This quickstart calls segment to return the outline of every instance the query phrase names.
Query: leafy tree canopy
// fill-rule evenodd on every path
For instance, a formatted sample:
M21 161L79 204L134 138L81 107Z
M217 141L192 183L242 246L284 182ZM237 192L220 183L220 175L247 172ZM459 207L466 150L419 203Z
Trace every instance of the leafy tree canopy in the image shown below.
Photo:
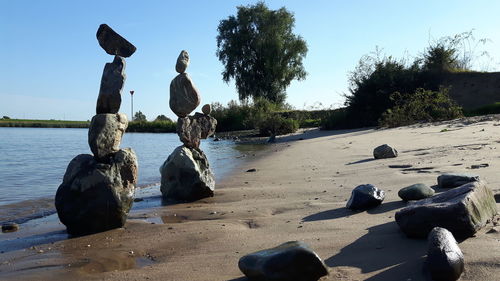
M135 113L133 121L147 121L146 116L140 111L139 111Z
M155 120L156 121L165 121L174 122L171 119L166 116L162 114L160 115L158 115Z
M225 67L222 75L225 83L234 78L240 100L245 101L251 98L264 98L275 103L283 103L286 98L286 89L293 79L302 80L307 76L301 60L307 55L307 45L301 36L295 35L292 31L295 20L294 15L283 7L277 10L270 10L262 1L254 5L237 7L237 14L221 21L218 27L217 46L217 56Z

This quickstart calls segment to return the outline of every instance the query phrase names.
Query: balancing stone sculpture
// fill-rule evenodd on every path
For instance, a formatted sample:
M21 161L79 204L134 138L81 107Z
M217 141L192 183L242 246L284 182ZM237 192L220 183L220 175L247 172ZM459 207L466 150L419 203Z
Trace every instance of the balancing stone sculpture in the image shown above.
M97 38L101 47L109 54L114 55L113 62L105 64L96 109L96 114L91 121L88 134L88 143L93 154L82 154L77 156L69 163L62 182L57 191L55 198L55 204L60 221L66 225L68 234L76 236L99 232L123 226L133 202L133 198L137 180L138 166L135 152L130 148L120 149L120 142L128 124L126 114L118 113L121 103L121 92L126 78L125 73L125 58L130 56L136 51L135 47L105 24L101 24L97 32Z
M172 111L179 117L177 123L177 132L184 145L177 147L160 168L161 178L161 190L163 198L184 201L192 201L207 197L212 197L214 194L215 181L214 176L210 169L207 157L199 147L201 139L205 139L214 134L217 123L216 119L210 116L209 105L205 105L204 113L195 113L193 117L189 115L200 103L200 96L189 76L185 71L189 63L189 54L183 50L178 57L175 69L179 74L172 81L170 85L170 99L169 104Z

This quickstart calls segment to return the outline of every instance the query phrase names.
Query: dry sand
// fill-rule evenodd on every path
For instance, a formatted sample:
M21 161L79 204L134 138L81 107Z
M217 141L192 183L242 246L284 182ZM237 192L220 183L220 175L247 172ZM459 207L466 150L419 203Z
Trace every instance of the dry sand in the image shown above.
M310 131L302 135L280 139L278 144L270 145L262 157L247 162L224 181L218 183L215 197L197 202L138 210L131 214L125 228L73 239L65 239L60 225L49 229L37 226L30 235L32 248L0 253L0 279L11 280L246 280L237 267L238 259L244 254L293 240L300 240L309 244L329 266L330 275L322 280L426 280L422 269L426 251L426 241L406 238L395 223L394 213L406 205L396 195L400 188L419 182L435 186L438 174L449 172L461 172L476 173L486 180L495 194L500 194L500 123L495 116L475 123L456 121L437 124L382 130L326 131ZM460 243L466 262L465 271L460 280L500 280L500 237L497 218L474 236ZM365 212L352 212L344 207L353 187L365 183L371 183L386 191L386 198L381 206ZM372 160L373 147L386 143L398 149L400 156L392 159ZM488 163L489 167L470 170L470 165ZM389 165L413 165L410 169L390 168ZM257 172L245 172L251 168L256 168Z

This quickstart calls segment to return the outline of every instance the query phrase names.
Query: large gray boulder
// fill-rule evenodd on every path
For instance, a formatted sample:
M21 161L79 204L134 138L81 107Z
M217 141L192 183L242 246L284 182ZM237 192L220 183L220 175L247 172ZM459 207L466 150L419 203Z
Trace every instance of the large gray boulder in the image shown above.
M177 127L177 133L184 145L190 148L198 148L200 144L200 139L205 139L215 133L217 123L216 119L210 116L198 113L193 116L189 116L182 118L178 118Z
M254 280L285 281L315 281L324 276L328 275L328 271L321 258L304 243L296 241L291 241L273 248L264 250L249 254L244 256L239 260L238 265L240 269L249 279Z
M108 162L113 153L119 152L122 137L128 125L128 121L126 115L121 113L117 114L98 114L93 117L90 124L88 134L88 143L96 159L101 162Z
M100 46L109 54L124 57L129 57L136 51L136 47L124 38L117 33L106 24L101 24L98 29L96 36Z
M161 178L161 184L160 188L163 198L168 199L184 201L192 201L207 197L211 197L214 195L215 181L214 176L210 170L209 163L204 153L199 149L189 148L185 146L178 146L172 153L163 164L160 168Z
M360 185L353 189L351 193L351 196L346 205L346 208L357 210L365 210L370 209L377 206L381 204L385 197L385 192L382 190L371 184L363 184L365 185Z
M374 158L377 159L394 158L398 156L398 154L397 150L393 148L386 144L378 146L374 149L373 154Z
M187 73L181 73L174 78L171 82L170 87L170 97L169 104L171 109L178 117L182 118L188 115L199 105L201 100L198 91L195 87L192 81Z
M481 228L486 224L487 220L494 216L497 212L496 203L492 192L486 185L485 181L478 181L461 186L439 194L429 198L413 202L407 207L402 209L395 214L395 218L397 223L401 229L407 236L417 238L425 238L434 227L442 227L452 232L455 237L460 238L464 238L472 236Z
M60 221L66 225L68 234L76 236L100 232L124 226L128 212L132 205L137 179L138 166L136 156L132 149L126 148L115 153L109 164L99 163L92 155L82 154L77 156L69 163L62 182L57 191L55 198L55 204Z
M453 281L458 280L464 269L464 256L451 232L441 227L435 227L430 233L428 237L428 247L426 265L433 280L446 281Z
M182 50L178 57L175 68L178 73L184 73L186 70L189 64L189 55L187 51L183 50Z
M417 183L406 187L401 189L398 191L398 195L402 200L406 201L415 200L419 200L427 198L433 196L435 193L434 189L433 189L426 185L421 183Z
M123 86L126 78L125 71L125 61L122 57L116 56L115 57L112 63L106 63L101 80L100 90L97 101L96 110L96 114L107 113L118 113L121 105L121 95Z
M448 174L443 174L439 176L438 176L437 180L438 184L438 187L445 188L452 188L464 185L465 184L471 182L479 181L479 176L477 175L464 174L446 173Z

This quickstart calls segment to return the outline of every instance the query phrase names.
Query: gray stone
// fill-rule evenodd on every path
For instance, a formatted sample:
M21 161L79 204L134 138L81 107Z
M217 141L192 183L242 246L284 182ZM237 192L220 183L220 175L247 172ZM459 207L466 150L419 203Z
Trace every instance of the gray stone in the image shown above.
M296 241L291 241L276 247L260 251L243 256L238 263L240 269L250 280L289 281L315 281L324 276L328 275L328 271L321 258L304 243Z
M118 113L121 105L121 95L123 86L126 78L125 71L125 60L116 55L112 63L106 63L101 80L100 90L97 101L96 110L96 114L107 113Z
M96 36L100 46L110 55L115 55L123 57L129 57L136 51L136 47L124 38L117 33L106 24L101 24L98 29Z
M128 125L126 114L119 113L117 114L98 114L93 117L90 124L88 134L88 143L92 152L97 160L103 162L108 162L110 157L120 149L120 143L123 135Z
M211 105L209 104L205 104L202 108L202 110L203 114L208 115L210 115L211 111Z
M82 154L75 157L68 166L62 182L57 191L55 198L55 204L60 221L66 225L69 234L76 236L100 232L124 226L128 212L132 205L134 192L136 187L138 166L136 156L132 149L128 148L116 152L108 164L97 162L93 156L88 154Z
M169 104L171 109L177 116L181 118L185 117L193 111L200 103L200 97L198 91L195 87L193 83L187 73L181 73L175 77L172 81L170 85L170 99Z
M445 174L438 176L437 180L438 184L439 187L444 188L452 188L456 187L472 182L479 181L479 176L475 175L463 174L458 174L448 173L450 174Z
M3 223L1 227L3 233L15 232L15 231L19 230L19 225L17 223L11 222L5 222L7 223Z
M395 218L397 223L401 229L407 236L417 238L425 238L434 227L442 227L452 232L455 237L460 238L464 238L472 236L486 224L487 220L493 217L497 212L496 203L492 192L483 181L469 183L460 187L452 189L429 198L413 202L408 206L395 213Z
M184 145L190 148L198 148L200 143L200 139L205 139L215 133L217 122L215 118L205 115L199 113L195 113L195 115L182 118L178 118L177 127L177 132L180 138Z
M424 184L420 183L409 186L408 186L399 190L398 195L402 200L406 201L415 200L419 200L433 196L435 193L434 189L431 188Z
M386 144L379 146L374 149L373 154L374 158L377 159L394 158L398 156L398 154L397 150L393 148Z
M355 210L365 210L370 209L377 206L381 204L385 197L385 192L379 189L371 184L363 184L365 185L360 185L353 189L351 193L351 196L346 205L347 208Z
M160 189L164 199L168 199L184 201L192 201L207 197L211 197L214 195L215 181L214 176L210 170L209 163L204 153L200 149L189 148L185 146L178 146L172 153L163 164L160 168L161 178L161 184Z
M182 50L178 57L175 68L178 73L184 73L186 70L189 64L189 55L187 51L183 50Z
M464 256L451 232L443 228L435 227L430 233L428 237L428 250L427 254L426 265L430 273L433 280L452 281L458 280L464 269Z

